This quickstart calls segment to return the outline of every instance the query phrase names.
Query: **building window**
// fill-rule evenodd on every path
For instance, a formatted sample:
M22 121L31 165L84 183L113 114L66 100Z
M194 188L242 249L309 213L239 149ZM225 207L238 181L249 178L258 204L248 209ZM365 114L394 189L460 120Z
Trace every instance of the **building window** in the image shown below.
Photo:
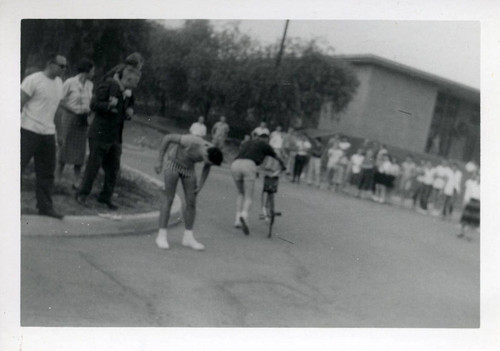
M475 105L469 117L465 122L465 127L464 135L466 139L465 146L463 152L463 157L464 161L468 161L473 160L478 164L480 163L480 110L479 105Z
M452 96L441 93L439 93L437 97L434 113L426 146L425 152L447 157L455 135L455 124L457 115L460 105L460 100Z

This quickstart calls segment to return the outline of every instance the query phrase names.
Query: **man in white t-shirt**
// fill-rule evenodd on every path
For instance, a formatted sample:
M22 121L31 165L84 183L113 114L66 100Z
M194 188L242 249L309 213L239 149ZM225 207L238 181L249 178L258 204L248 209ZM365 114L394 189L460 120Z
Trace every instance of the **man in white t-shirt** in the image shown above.
M279 157L282 157L283 153L283 146L284 138L281 126L277 126L275 130L271 133L269 143Z
M45 69L30 75L24 79L21 85L21 171L22 174L30 161L34 157L36 177L36 189L37 207L40 215L44 215L59 219L64 217L54 210L51 196L54 179L56 160L55 129L54 119L55 113L63 96L61 75L67 67L67 62L65 57L57 54L49 55Z
M270 132L265 122L261 122L259 126L253 130L251 134L252 138L257 138L264 134L266 135L270 135Z
M205 120L203 116L201 116L198 118L198 122L196 122L192 124L189 130L190 134L198 136L204 138L206 137L207 131L206 125L204 123Z
M214 146L219 148L219 150L223 148L230 129L225 116L221 116L219 121L215 123L211 130L212 138L212 142Z

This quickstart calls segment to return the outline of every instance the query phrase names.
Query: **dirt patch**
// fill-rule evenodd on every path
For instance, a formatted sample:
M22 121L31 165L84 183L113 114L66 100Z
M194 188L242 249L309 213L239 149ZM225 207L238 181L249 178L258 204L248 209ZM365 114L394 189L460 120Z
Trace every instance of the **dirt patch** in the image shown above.
M65 215L96 215L104 213L123 214L134 214L155 211L159 210L161 198L160 188L135 174L121 169L119 178L117 182L112 200L120 208L116 211L111 211L104 205L96 201L99 192L102 187L104 175L100 172L94 183L93 192L88 199L88 207L84 207L78 204L75 200L75 195L76 191L72 188L71 170L69 166L63 175L62 179L55 181L52 197L55 209ZM28 167L25 173L21 178L21 214L37 214L35 188L35 175L32 167Z

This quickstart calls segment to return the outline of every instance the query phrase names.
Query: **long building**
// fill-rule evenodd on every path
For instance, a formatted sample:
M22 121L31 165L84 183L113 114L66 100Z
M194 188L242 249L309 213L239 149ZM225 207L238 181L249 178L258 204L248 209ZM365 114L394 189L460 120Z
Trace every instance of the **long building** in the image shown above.
M342 56L342 58L350 63L357 74L360 84L355 95L345 111L337 114L333 113L330 104L325 104L322 109L317 127L321 130L327 130L349 136L379 141L383 143L417 153L430 153L466 162L472 160L479 162L480 146L480 94L479 90L376 56L370 55Z

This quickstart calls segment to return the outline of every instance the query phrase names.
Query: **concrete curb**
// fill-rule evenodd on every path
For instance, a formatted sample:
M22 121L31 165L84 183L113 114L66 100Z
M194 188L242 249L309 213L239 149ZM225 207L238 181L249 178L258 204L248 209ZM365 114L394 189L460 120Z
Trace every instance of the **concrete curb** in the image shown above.
M111 216L66 216L61 220L56 219L44 216L30 215L21 215L21 235L26 236L85 236L108 235L120 235L150 232L158 229L159 211L138 214ZM169 226L175 225L180 222L182 217L182 202L177 194L173 202ZM123 165L122 168L143 178L163 189L164 183L136 169Z

